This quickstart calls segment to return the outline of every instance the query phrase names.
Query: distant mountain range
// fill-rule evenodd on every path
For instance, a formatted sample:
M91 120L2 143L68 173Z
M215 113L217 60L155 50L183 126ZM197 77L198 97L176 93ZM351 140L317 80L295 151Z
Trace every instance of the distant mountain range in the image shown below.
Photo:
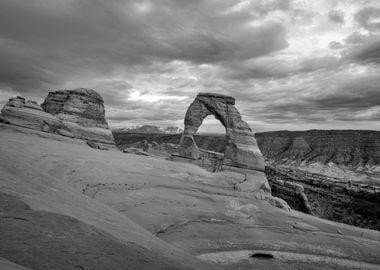
M115 129L111 130L114 132L121 133L147 133L166 134L179 134L183 132L183 129L182 129L178 127L170 127L172 126L166 127L162 127L151 125L144 125L142 126L136 126L123 128Z

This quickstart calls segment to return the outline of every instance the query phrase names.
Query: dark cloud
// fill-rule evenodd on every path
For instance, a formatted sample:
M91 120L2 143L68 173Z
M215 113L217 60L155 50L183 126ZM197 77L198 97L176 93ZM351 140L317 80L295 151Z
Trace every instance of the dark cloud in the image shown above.
M254 26L248 25L253 16L247 11L241 10L237 12L223 13L233 2L224 0L216 3L204 0L190 1L130 1L115 0L105 1L95 0L71 1L67 0L57 1L31 0L27 1L15 0L3 0L0 4L0 60L2 64L0 71L0 78L3 83L23 91L54 87L79 74L85 77L111 74L117 69L131 70L136 66L149 68L153 61L167 62L175 60L189 61L196 64L222 62L261 56L281 49L287 46L284 27L278 23L269 22ZM271 5L262 5L262 9L286 8L288 1L270 1Z
M380 90L379 92L380 79L376 76L365 77L358 79L348 79L344 82L339 83L336 88L328 92L322 92L314 96L286 98L284 97L282 101L270 105L263 110L257 110L255 114L259 113L261 117L270 120L282 120L301 119L307 121L340 120L345 121L349 119L353 120L374 121L378 120L378 113L369 114L365 112L378 108L380 101Z
M375 63L380 64L380 36L379 39L375 41L368 43L364 44L353 52L352 55L353 58L359 61Z
M354 17L357 22L358 22L360 26L370 31L380 31L380 8L374 7L365 7L356 13Z
M343 24L344 22L344 13L341 11L337 10L333 10L329 12L328 17L329 21L336 23Z
M335 41L333 41L329 43L329 48L331 49L335 49L333 50L337 49L341 49L345 47L344 46L342 43Z
M310 56L300 60L292 60L277 58L258 58L248 62L232 62L224 65L223 73L223 77L235 80L263 79L264 78L279 78L290 77L296 74L300 74L304 73L313 72L323 69L333 69L338 67L341 62L339 57L327 56Z
M156 121L164 119L168 121L178 121L183 120L189 101L179 101L175 100L170 106L165 102L161 101L152 103L152 102L131 101L127 101L125 108L121 111L111 114L106 118L111 121L116 121L120 122L127 121L140 121L138 122Z

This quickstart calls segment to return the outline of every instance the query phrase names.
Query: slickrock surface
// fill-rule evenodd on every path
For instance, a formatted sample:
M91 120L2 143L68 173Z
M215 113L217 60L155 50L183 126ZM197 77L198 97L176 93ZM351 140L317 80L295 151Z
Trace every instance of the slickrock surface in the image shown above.
M232 171L212 173L192 164L168 161L159 157L128 154L116 150L102 151L88 147L85 141L8 125L0 124L0 172L2 199L0 215L0 257L9 262L31 269L75 269L75 264L87 269L247 269L314 269L379 269L380 232L358 228L325 220L309 215L272 206L268 201L256 198L254 194L233 189L240 175ZM281 206L280 200L270 202Z
M274 132L260 133L256 135L259 145L267 159L266 175L272 190L272 195L282 198L294 209L307 213L312 213L320 217L361 227L380 230L379 216L380 202L379 194L380 178L378 164L374 163L370 166L351 166L349 160L346 164L337 164L332 161L327 163L316 161L307 162L305 158L310 151L315 151L315 145L318 145L320 155L331 156L333 151L345 153L349 156L354 150L355 146L359 147L361 160L377 160L378 153L376 149L376 143L379 139L379 131L356 131L348 130L344 131ZM151 142L179 144L179 136L156 134L136 134L116 133L115 137L117 142L122 147L128 143L146 139ZM195 141L201 150L205 149L219 151L225 142L225 135L202 135L193 136ZM330 134L322 139L321 134ZM317 160L325 160L326 157L315 159ZM290 138L283 138L287 133ZM304 137L299 134L310 134ZM311 136L318 136L312 140ZM337 142L337 147L333 146ZM207 168L204 164L200 165Z

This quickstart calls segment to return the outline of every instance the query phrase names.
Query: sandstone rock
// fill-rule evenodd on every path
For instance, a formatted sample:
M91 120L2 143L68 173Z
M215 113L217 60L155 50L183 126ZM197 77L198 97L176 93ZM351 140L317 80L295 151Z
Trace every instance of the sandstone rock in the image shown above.
M10 98L7 103L6 106L14 107L21 108L19 107L24 107L26 101L25 98L18 96L14 98Z
M62 127L63 123L59 119L52 115L44 112L35 108L25 107L23 101L25 100L17 96L17 98L12 98L4 107L1 111L1 117L3 120L2 122L8 123L13 125L20 126L40 131L54 133L58 128Z
M282 209L286 211L290 211L291 208L289 206L286 202L286 201L280 198L271 196L267 196L265 199L267 202L274 206Z
M241 117L235 106L235 99L232 97L223 95L208 93L200 93L187 110L185 118L185 126L184 135L194 135L202 123L203 119L212 114L226 127L226 139L227 143L224 153L224 164L244 168L262 171L264 171L264 160L258 147L253 133L249 126Z
M148 152L150 152L152 147L152 145L147 142L149 141L145 140L144 139L143 146L143 151Z
M245 177L244 181L239 183L235 184L234 188L241 191L250 192L254 192L260 190L270 193L270 188L264 173L264 159L257 145L254 134L248 124L242 120L241 116L235 106L235 99L232 97L218 94L208 93L199 93L194 101L189 107L186 113L184 122L185 126L184 134L181 138L179 152L179 156L198 160L201 156L202 163L198 165L214 172L220 171L220 167L224 170L240 171L239 173ZM200 155L200 151L192 136L196 133L202 122L208 115L214 115L223 125L226 129L226 144L224 148L224 154L221 167L218 157L214 155ZM262 172L258 176L257 172Z
M35 101L28 100L25 104L24 107L25 107L37 110L42 110L41 106Z
M128 148L127 148L122 151L125 153L130 153L138 155L149 156L150 156L150 154L146 152L136 148L132 147Z
M193 136L189 135L183 135L181 138L179 152L180 155L188 158L197 159L201 156L200 155L199 149L194 140Z
M87 139L104 143L114 144L112 132L108 129L108 125L105 118L104 102L101 96L93 90L89 89L80 88L73 90L65 90L50 92L42 105L44 111L54 115L63 122L65 128L77 138Z
M281 131L257 133L256 138L259 144L261 150L266 159L274 161L278 164L289 161L294 162L302 162L311 163L315 162L326 163L333 163L339 165L351 166L357 168L363 166L370 167L376 165L380 165L380 131L350 130L311 130L309 131Z
M73 90L62 90L53 92L49 92L49 94L42 105L44 111L54 115L63 120L76 123L81 126L86 127L92 127L109 128L105 118L104 102L102 97L95 91L91 89L80 88Z
M86 141L87 145L88 145L92 148L102 150L110 150L106 147L105 147L101 144L96 143L92 141Z
M62 136L73 138L75 137L73 133L69 131L62 129L58 129L57 128L56 133Z
M91 148L98 149L100 148L99 145L91 141L87 141L86 144L87 142L87 146L88 144Z
M380 188L351 183L351 187L348 183L338 181L319 174L311 174L291 167L279 166L266 166L266 174L272 189L272 194L285 200L293 209L331 220L371 229L379 229L380 221L380 210L379 206L380 198Z

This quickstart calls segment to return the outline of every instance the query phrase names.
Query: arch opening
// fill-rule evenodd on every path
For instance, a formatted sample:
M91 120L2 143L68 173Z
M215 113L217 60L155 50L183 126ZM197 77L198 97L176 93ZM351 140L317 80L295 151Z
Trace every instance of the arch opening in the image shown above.
M264 159L259 149L253 133L249 126L242 118L235 106L235 100L233 97L211 93L199 93L188 109L186 113L184 122L185 126L184 132L180 142L179 155L186 158L195 159L202 159L202 154L198 147L197 143L195 142L194 137L200 127L205 124L204 121L207 116L213 115L215 119L211 118L212 122L217 121L226 128L224 134L225 142L224 153L221 167L226 168L230 167L235 169L235 167L253 170L264 171ZM207 125L204 127L207 129Z
M194 136L195 141L199 148L210 151L214 151L220 153L224 155L225 148L226 142L226 129L223 125L220 120L219 120L213 115L209 115L203 120L201 125L197 131Z

